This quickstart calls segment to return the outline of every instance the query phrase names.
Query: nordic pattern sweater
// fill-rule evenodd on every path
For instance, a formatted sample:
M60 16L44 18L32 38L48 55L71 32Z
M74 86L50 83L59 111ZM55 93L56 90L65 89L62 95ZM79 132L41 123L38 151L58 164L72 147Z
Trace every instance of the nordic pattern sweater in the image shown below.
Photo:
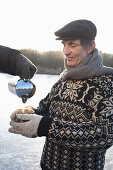
M108 75L106 76L94 77L89 79L79 80L65 80L67 81L60 80L53 86L50 92L45 99L41 100L39 106L36 110L36 114L40 114L44 116L41 121L38 130L38 136L46 136L46 140L43 151L41 161L41 166L43 170L102 170L104 167L106 150L112 146L113 142L113 75Z

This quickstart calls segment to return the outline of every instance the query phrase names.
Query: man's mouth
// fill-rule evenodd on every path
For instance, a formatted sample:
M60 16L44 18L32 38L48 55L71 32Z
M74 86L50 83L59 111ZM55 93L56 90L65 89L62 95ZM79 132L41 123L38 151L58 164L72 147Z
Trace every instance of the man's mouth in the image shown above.
M72 60L74 58L72 57L67 57L67 60Z

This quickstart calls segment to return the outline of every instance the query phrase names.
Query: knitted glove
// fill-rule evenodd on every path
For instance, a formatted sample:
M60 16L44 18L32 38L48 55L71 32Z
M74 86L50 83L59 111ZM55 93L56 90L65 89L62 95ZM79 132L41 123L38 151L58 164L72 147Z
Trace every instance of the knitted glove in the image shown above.
M16 114L17 119L21 120L23 122L16 122L12 120L10 121L10 125L13 126L9 128L9 132L17 134L20 134L27 137L32 138L39 136L37 134L38 127L43 116L32 114Z
M26 79L31 79L37 70L37 68L30 60L20 53L17 55L16 55L14 59L15 59L15 75L17 75L21 77L19 78Z

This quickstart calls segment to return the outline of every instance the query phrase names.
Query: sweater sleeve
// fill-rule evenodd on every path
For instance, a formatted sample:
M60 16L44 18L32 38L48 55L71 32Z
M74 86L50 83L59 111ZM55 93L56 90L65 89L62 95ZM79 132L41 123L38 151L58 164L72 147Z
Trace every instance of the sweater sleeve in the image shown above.
M54 94L55 89L61 80L59 79L53 86L51 89L51 90L44 99L41 100L38 107L35 109L35 113L38 115L47 116L45 117L50 117L49 110L50 105L51 103L52 97Z
M111 135L110 135L106 132L105 134L104 130L100 125L93 122L84 122L80 124L73 123L59 120L60 119L54 119L46 117L43 117L43 118L40 123L38 130L38 136L48 136L49 140L50 140L53 142L58 143L67 147L72 148L70 147L85 150L98 150L105 149L105 150L112 146L113 142L113 134ZM107 122L111 120L108 119L106 122L106 127L108 126Z
M40 101L39 105L35 110L35 114L44 116L48 116L49 118L49 113L50 99L50 95L51 95L49 92L48 94L45 98Z
M51 141L56 142L62 145L62 144L66 146L71 148L75 148L85 150L95 150L108 149L111 145L112 147L113 142L113 138L112 134L111 136L104 132L103 128L100 128L102 127L98 125L100 124L96 124L93 122L84 122L80 124L79 124L68 122L61 121L57 119L54 119L51 124L50 128L48 132L48 136ZM106 125L107 127L107 124Z

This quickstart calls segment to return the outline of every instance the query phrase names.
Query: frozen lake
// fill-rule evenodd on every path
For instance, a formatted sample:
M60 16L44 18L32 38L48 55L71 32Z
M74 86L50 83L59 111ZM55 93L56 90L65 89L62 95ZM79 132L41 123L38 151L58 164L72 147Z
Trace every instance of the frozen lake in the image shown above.
M31 170L41 170L40 167L40 159L45 139L44 137L32 139L24 137L20 135L17 135L9 133L8 131L10 119L10 114L15 110L18 108L22 108L26 106L32 106L37 107L40 100L46 96L46 95L50 90L52 85L58 80L59 76L55 75L54 76L48 75L35 75L31 81L36 85L37 89L35 94L32 98L28 100L26 104L23 104L20 98L8 91L8 82L11 78L15 78L14 77L9 75L0 73L0 170L26 170L24 169ZM106 159L105 170L113 170L113 147L112 147L107 151L106 155Z

